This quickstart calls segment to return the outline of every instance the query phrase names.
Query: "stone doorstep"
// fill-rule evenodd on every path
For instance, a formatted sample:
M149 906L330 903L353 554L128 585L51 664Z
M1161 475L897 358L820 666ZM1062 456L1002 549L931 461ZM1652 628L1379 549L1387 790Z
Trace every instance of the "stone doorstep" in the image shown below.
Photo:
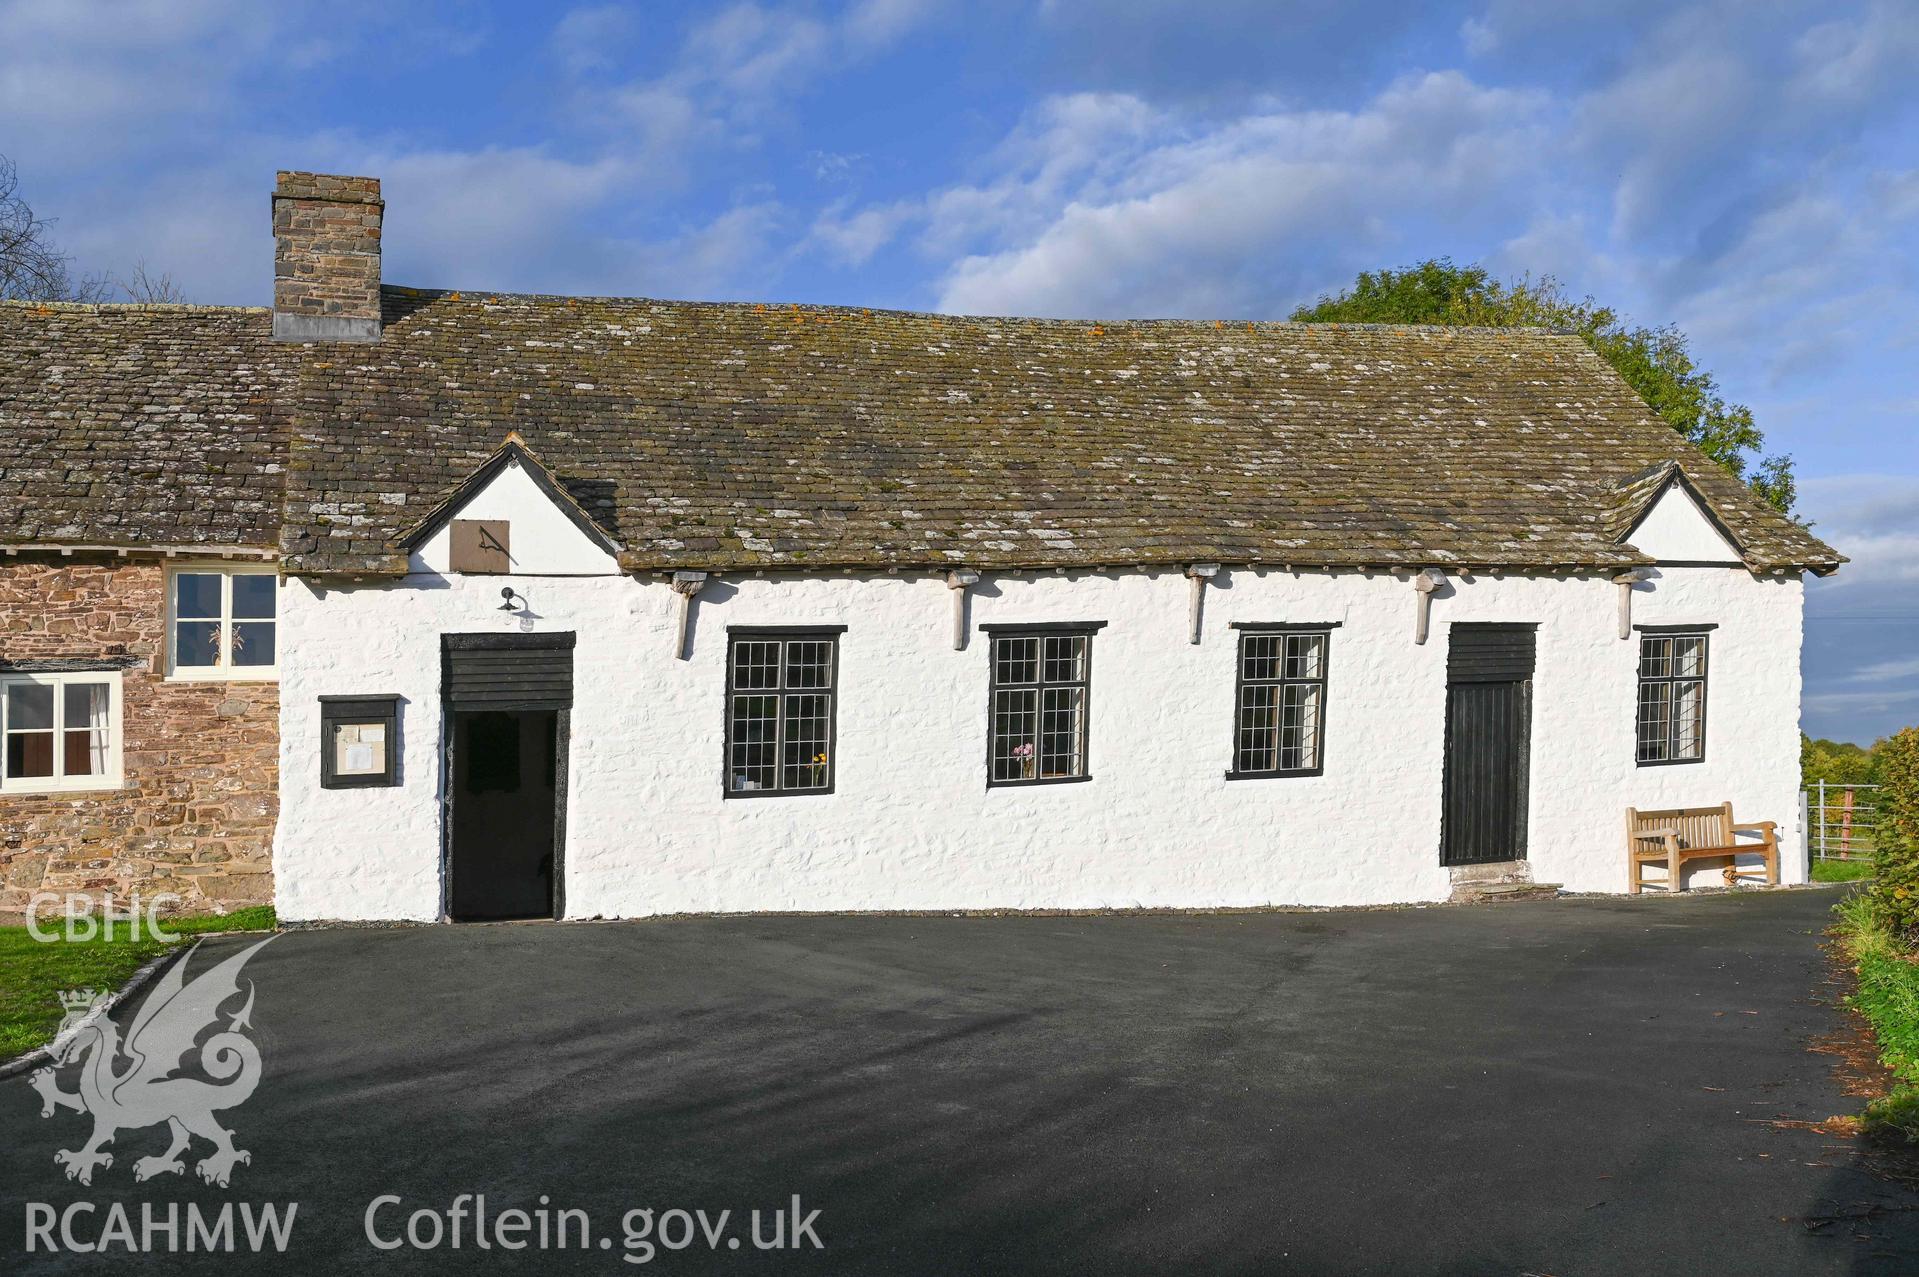
M1507 861L1453 866L1449 867L1449 878L1455 888L1467 885L1483 883L1500 883L1531 882L1533 878L1531 862L1526 860Z
M1454 888L1452 901L1465 903L1550 898L1557 897L1561 889L1560 884L1525 882L1508 882L1479 884Z
M1560 885L1534 882L1531 863L1525 859L1472 865L1453 866L1449 868L1452 890L1449 898L1452 903L1474 903L1551 898L1559 895Z

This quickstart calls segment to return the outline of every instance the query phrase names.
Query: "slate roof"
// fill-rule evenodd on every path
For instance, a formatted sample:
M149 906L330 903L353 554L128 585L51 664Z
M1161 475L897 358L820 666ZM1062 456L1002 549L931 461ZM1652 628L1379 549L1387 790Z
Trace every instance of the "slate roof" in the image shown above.
M27 507L0 514L0 540L183 536L194 530L277 538L289 571L372 575L404 567L399 541L517 432L615 542L629 570L1099 567L1196 562L1608 569L1646 561L1616 540L1623 484L1662 463L1679 462L1755 568L1832 570L1841 558L1673 435L1577 337L1536 330L962 318L854 309L388 290L383 338L374 346L272 344L265 310L0 307L0 427L33 445L0 458L0 498L19 492ZM274 427L285 428L285 475L272 471ZM284 526L256 506L283 497Z
M300 367L269 342L266 312L231 308L38 305L0 302L0 544L277 546L281 528L288 419Z

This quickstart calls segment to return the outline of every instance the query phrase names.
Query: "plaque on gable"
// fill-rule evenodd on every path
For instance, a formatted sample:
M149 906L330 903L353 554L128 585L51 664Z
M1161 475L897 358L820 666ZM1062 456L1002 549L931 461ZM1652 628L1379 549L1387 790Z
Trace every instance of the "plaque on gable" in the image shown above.
M481 574L502 574L512 571L509 549L509 522L505 520L477 520L453 519L450 526L450 569L455 572Z

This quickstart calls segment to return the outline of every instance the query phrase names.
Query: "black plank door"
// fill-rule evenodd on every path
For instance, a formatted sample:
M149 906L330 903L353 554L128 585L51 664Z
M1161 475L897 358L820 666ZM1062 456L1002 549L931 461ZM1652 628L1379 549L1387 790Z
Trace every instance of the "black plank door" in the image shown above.
M565 916L566 780L573 694L574 633L443 634L443 834L442 913L456 920Z
M1536 647L1536 628L1530 624L1456 624L1450 627L1441 862L1449 866L1525 859L1527 853L1527 814L1532 680Z

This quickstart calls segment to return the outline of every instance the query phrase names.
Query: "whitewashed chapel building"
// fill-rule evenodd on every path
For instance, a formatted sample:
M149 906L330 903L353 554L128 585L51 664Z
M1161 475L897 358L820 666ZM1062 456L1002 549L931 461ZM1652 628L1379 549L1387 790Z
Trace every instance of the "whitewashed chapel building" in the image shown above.
M1679 439L1575 336L1539 331L961 318L857 309L521 296L380 287L377 183L281 175L277 309L149 311L135 333L79 326L134 359L183 350L208 380L268 365L284 439L277 589L279 748L273 896L285 919L585 917L714 911L1345 905L1447 899L1461 870L1492 865L1585 892L1626 890L1625 809L1717 805L1780 823L1785 880L1804 880L1797 812L1802 574L1834 570L1840 558Z

